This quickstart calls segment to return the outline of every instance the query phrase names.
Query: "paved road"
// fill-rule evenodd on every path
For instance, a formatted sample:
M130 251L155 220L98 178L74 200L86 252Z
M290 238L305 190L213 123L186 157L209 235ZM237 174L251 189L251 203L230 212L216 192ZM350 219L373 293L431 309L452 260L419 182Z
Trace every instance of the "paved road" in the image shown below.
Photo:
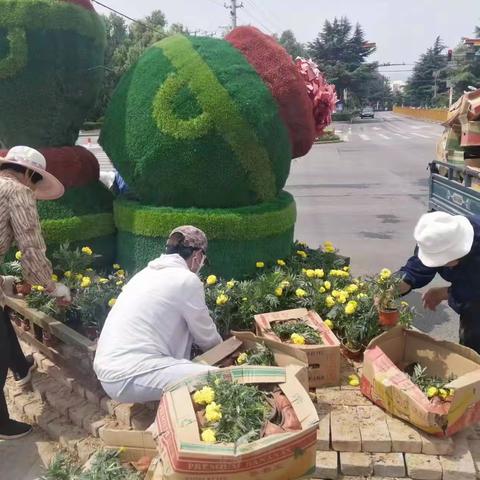
M402 266L414 249L413 230L420 215L427 211L428 186L427 164L434 158L436 144L442 131L441 125L412 120L389 113L381 113L373 120L364 120L349 124L335 124L336 130L344 139L345 143L316 145L307 156L294 161L287 188L296 198L298 211L296 237L314 246L325 240L330 240L346 255L351 256L353 271L358 274L373 273L384 267L395 269ZM419 317L416 322L420 328L442 338L458 339L458 320L446 305L433 315L422 309L419 292L409 295L409 300L418 307ZM443 284L440 278L435 284Z

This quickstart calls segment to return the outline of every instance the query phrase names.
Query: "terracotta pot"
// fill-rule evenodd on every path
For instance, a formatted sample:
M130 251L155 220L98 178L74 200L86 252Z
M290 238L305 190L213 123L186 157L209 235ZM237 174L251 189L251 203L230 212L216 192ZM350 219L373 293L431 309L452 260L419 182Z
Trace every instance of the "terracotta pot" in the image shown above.
M382 326L391 327L396 325L399 321L400 317L400 313L399 311L395 309L396 310L391 309L393 310L379 310L379 324Z
M341 351L344 357L351 360L356 361L363 361L363 356L365 349L365 347L361 347L360 349L354 349L351 347L347 346L345 342L342 342L341 347Z

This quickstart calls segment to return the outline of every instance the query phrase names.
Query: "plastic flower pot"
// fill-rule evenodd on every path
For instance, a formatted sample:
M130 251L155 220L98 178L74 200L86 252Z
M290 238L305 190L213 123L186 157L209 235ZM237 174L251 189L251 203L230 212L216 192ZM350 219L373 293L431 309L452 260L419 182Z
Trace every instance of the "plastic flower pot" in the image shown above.
M17 295L21 295L25 296L31 293L31 285L25 282L22 282L15 285L15 290Z
M357 349L352 347L344 339L341 344L341 351L344 357L351 360L356 361L362 361L365 348L366 347L361 347Z
M392 327L396 325L399 321L400 317L400 313L397 309L393 309L381 310L380 308L379 313L379 324L382 326L388 327Z
M43 330L42 333L42 343L46 346L52 348L56 346L57 344L57 339L51 333L46 331L47 330Z

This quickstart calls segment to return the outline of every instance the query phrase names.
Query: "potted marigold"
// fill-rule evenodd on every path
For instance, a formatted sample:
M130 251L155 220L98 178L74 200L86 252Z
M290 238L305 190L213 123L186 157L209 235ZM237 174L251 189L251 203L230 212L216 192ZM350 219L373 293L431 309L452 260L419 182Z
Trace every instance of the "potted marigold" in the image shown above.
M381 326L388 327L396 326L400 319L400 314L398 298L400 297L399 286L401 279L393 274L389 269L383 268L377 276L370 279L370 283L375 296L378 313L378 321Z

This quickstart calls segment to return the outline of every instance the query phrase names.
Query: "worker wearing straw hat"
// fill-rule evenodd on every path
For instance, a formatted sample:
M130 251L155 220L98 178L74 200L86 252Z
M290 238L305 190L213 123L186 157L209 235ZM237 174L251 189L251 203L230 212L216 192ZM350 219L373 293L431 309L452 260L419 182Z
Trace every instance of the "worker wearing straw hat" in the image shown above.
M64 301L70 301L70 292L66 286L52 281L52 267L45 254L46 248L42 235L35 200L53 200L63 196L64 188L60 181L46 171L46 160L40 152L26 146L18 146L9 150L4 158L0 156L0 264L14 242L21 252L21 263L25 279L29 283L43 286L50 295ZM24 356L10 321L4 310L4 295L13 293L14 277L0 277L0 439L14 439L29 434L32 426L10 419L3 390L5 383L8 369L12 370L16 381L20 385L28 383L35 365L34 359Z

